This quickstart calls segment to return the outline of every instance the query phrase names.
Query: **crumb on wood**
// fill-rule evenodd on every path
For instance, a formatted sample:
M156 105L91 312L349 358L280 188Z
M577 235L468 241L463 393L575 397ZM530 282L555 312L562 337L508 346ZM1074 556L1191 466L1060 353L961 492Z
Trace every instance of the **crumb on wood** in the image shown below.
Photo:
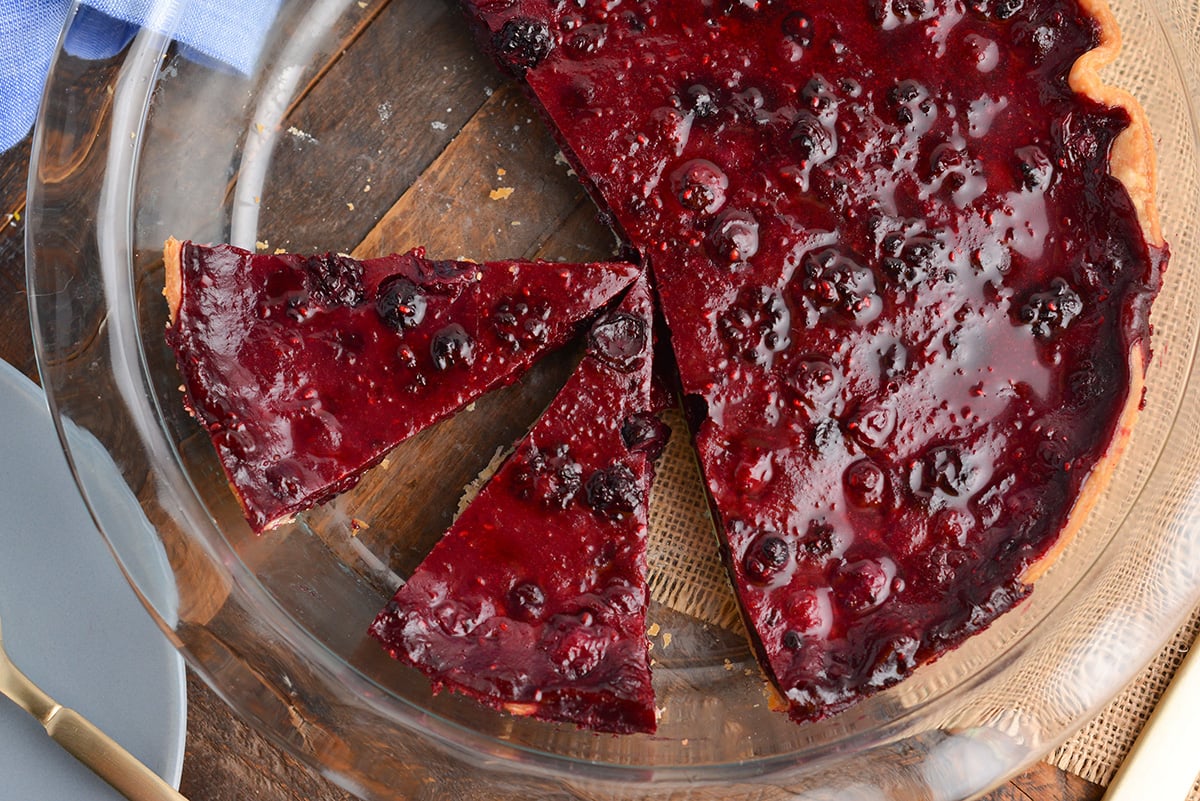
M256 247L258 250L265 251L269 248L269 242L266 240L256 240Z
M490 191L489 196L491 200L504 200L510 197L515 190L511 187L500 187Z
M660 626L658 623L654 623L649 627L647 632L650 637L657 636L660 631Z

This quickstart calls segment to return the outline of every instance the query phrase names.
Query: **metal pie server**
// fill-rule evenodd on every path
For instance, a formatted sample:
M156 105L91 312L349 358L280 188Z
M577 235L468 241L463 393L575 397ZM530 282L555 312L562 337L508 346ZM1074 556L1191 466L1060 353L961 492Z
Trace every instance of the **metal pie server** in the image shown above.
M1200 640L1193 643L1104 796L1104 801L1185 801L1200 771L1200 756L1196 744L1200 739L1200 658L1194 654L1200 647Z
M187 801L183 796L80 714L57 703L19 670L4 650L2 632L0 630L0 692L40 722L53 740L131 801Z

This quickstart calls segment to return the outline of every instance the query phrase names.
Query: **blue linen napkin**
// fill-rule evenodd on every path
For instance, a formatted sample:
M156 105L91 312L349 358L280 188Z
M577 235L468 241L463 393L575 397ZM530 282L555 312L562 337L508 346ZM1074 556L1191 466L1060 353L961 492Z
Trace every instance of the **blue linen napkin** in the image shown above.
M120 52L142 26L173 36L187 57L223 65L249 75L282 0L81 0L63 48L73 56L88 59L110 58ZM0 0L0 153L11 147L25 137L34 121L49 67L62 29L72 7L71 0Z

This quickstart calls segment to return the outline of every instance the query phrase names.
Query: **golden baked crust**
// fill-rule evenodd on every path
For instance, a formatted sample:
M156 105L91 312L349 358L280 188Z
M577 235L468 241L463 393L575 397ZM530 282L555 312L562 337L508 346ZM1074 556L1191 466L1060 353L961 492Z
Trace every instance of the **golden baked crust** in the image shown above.
M1130 119L1128 127L1114 140L1110 152L1110 172L1126 187L1147 242L1157 248L1164 247L1164 242L1156 205L1157 169L1154 144L1148 118L1142 106L1127 90L1105 84L1099 72L1116 59L1121 49L1121 32L1107 0L1079 0L1081 8L1095 19L1099 27L1099 45L1076 60L1069 76L1069 85L1075 91L1109 107L1125 109ZM1021 581L1030 586L1041 578L1078 534L1109 483L1120 459L1127 449L1135 421L1141 408L1145 386L1146 352L1143 342L1129 342L1129 386L1125 404L1118 419L1110 447L1096 464L1080 492L1064 527L1052 548L1024 572Z
M182 243L173 237L169 237L164 245L164 264L165 272L163 293L168 305L168 324L173 326L176 321L182 298L181 293L182 276L181 271L181 253Z
M1107 106L1124 109L1130 117L1130 124L1113 143L1110 156L1112 174L1124 184L1132 200L1147 241L1158 248L1164 244L1155 201L1157 171L1153 140L1147 116L1141 105L1128 91L1104 83L1099 71L1115 60L1121 50L1121 36L1119 28L1107 0L1079 0L1080 7L1095 19L1101 32L1098 46L1077 59L1069 76L1069 84L1073 90Z

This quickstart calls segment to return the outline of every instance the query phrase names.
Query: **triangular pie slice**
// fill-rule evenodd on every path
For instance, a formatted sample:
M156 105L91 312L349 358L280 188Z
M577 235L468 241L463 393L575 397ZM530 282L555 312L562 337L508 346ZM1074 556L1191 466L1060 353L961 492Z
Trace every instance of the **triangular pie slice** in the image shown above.
M420 251L360 261L344 255L257 254L226 245L210 247L170 239L165 250L166 294L170 312L167 335L184 379L187 406L212 437L218 457L253 529L261 531L350 488L397 443L455 412L485 392L516 380L539 355L571 338L583 320L598 311L635 278L638 269L623 263L569 264L542 262L477 263L430 260Z
M654 461L664 447L667 430L654 414L651 392L652 304L645 280L639 280L618 308L597 320L587 338L587 354L553 402L374 622L371 632L394 657L422 670L438 689L449 688L491 706L545 720L570 722L599 732L653 732L655 719L646 634L646 544L647 506Z
M902 679L1012 608L1080 524L1111 471L1141 401L1149 344L1148 313L1167 257L1154 210L1154 160L1145 115L1130 96L1102 84L1097 70L1115 56L1119 36L1103 0L809 0L801 4L752 0L632 0L619 4L462 0L486 51L527 85L572 164L624 237L649 261L696 426L694 436L740 602L763 664L798 721L823 717Z

